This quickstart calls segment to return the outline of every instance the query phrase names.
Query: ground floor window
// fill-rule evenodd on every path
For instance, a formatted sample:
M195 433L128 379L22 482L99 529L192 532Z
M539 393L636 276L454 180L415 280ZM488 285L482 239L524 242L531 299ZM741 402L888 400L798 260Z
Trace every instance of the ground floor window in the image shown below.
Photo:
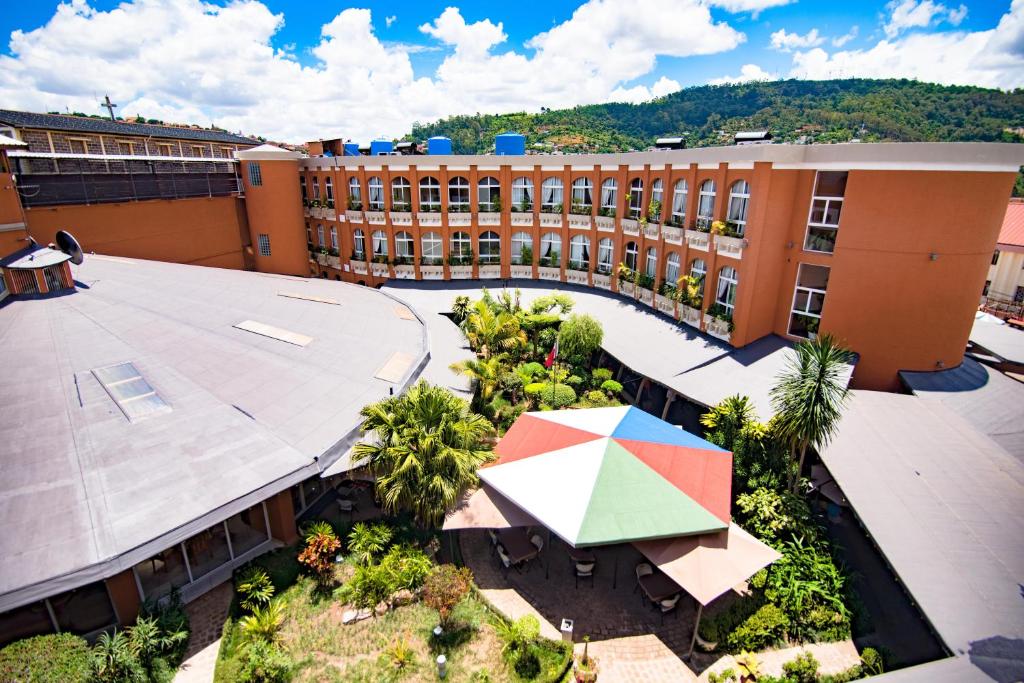
M429 232L422 235L421 240L422 261L424 265L441 265L443 258L443 246L441 238L439 234L434 232Z
M362 261L365 260L365 233L360 229L356 229L353 234L353 259Z
M388 255L388 243L386 234L382 231L376 231L372 233L372 250L374 259L377 259L381 258L386 259Z
M533 248L532 237L528 232L518 232L513 234L512 239L512 245L511 262L515 264L527 264L532 265L532 252Z
M728 313L729 315L733 314L735 302L736 290L738 283L738 274L734 267L726 266L719 270L716 303L721 305Z
M501 250L500 239L496 233L492 231L487 231L480 236L479 245L479 256L481 264L495 264L500 263L500 254Z
M596 268L598 273L608 274L612 271L613 243L612 238L602 238L599 243L598 261Z
M627 268L631 270L636 270L638 258L638 248L636 243L631 241L626 244L624 254L624 262Z
M796 281L788 333L793 336L808 338L814 338L817 334L824 304L830 271L829 267L809 264L800 264Z
M540 265L548 267L558 267L561 262L560 258L561 250L561 236L556 233L545 233L541 239L541 251L540 255L541 261Z
M590 256L589 252L590 248L590 239L583 235L576 235L571 238L570 243L570 268L575 268L584 270L589 267Z

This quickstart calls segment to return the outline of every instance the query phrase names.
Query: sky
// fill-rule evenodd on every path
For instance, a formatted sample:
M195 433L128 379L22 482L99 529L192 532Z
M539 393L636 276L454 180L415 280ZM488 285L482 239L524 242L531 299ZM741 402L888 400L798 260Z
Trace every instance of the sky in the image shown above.
M415 122L428 122L456 114L528 111L610 101L642 102L693 85L790 78L893 77L1007 89L1024 87L1024 0L629 0L470 2L428 0L348 3L271 0L136 0L132 2L38 0L7 4L0 16L0 35L7 38L0 54L0 107L38 111L76 111L101 114L100 99L109 94L119 114L211 125L293 143L338 136L359 141L406 134Z

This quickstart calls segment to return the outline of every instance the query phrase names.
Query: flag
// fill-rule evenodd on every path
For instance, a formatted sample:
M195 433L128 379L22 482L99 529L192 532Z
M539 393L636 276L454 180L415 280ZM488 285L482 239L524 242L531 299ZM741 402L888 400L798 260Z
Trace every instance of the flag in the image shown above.
M556 337L555 342L545 361L545 368L550 369L558 355L558 342Z

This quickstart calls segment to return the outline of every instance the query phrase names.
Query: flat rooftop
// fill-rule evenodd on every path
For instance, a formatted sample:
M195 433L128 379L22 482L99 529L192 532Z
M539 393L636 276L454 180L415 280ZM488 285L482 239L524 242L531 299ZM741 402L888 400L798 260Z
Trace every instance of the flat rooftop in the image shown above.
M343 283L112 257L87 256L84 264L71 268L78 285L73 293L30 298L10 297L0 307L0 343L6 358L0 377L0 441L4 454L0 498L0 611L113 574L327 467L351 447L359 422L359 409L399 389L419 371L427 353L424 326L394 300L375 290ZM130 423L92 370L123 362L130 362L171 409Z
M1005 658L1024 664L1024 601L1021 594L1024 558L1024 465L940 400L927 400L916 396L868 391L853 391L834 441L822 450L821 457L875 543L941 640L956 655L968 656L973 664L979 652L1003 651ZM914 680L936 680L924 675Z
M1018 330L1006 324L1001 324L979 316L973 324L969 339L972 344L988 352L998 360L1019 364L1024 364L1024 330Z

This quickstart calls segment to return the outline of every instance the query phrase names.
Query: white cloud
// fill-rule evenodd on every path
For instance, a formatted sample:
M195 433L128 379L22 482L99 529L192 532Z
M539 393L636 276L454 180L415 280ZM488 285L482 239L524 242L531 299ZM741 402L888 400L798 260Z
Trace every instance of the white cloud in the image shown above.
M385 23L387 28L390 28L397 19L397 15L390 15L385 18Z
M855 25L845 34L832 39L831 44L836 47L842 47L857 37L859 33L859 26Z
M708 84L715 85L720 85L756 81L778 80L778 75L774 73L766 71L756 64L746 64L741 67L740 74L736 76L724 76L719 78L711 79Z
M787 5L797 0L710 0L710 4L720 7L731 13L736 13L751 12L755 17L762 11L769 8Z
M677 91L681 88L681 84L672 79L662 76L653 84L649 87L638 85L630 88L618 87L609 94L609 101L638 103L664 96Z
M957 31L926 33L912 33L895 40L883 40L868 49L828 53L820 48L794 54L790 77L816 79L855 77L896 78L913 78L930 82L996 87L1005 89L1024 87L1024 9L1024 0L1013 0L1010 8L994 29L973 32Z
M822 44L825 40L824 36L820 36L817 28L812 28L808 33L802 36L796 33L787 33L785 29L781 29L775 32L770 35L770 46L774 49L786 52L790 52L797 49L803 49L817 46Z
M908 29L923 28L941 23L945 21L956 27L967 15L967 7L962 4L957 9L950 9L943 4L934 2L930 0L891 0L885 7L890 13L889 19L883 27L886 36L891 39Z
M518 111L608 101L612 93L653 73L659 56L683 57L724 52L744 43L746 36L725 22L713 19L706 0L591 0L578 8L569 19L529 39L525 46L507 47L503 25L486 19L468 24L457 9L447 9L420 30L449 52L434 73L416 77L409 55L433 47L385 42L375 33L369 9L345 9L321 28L319 39L307 52L315 61L304 66L288 50L276 50L271 43L287 16L273 13L259 0L235 0L223 6L198 0L135 0L101 12L81 0L59 5L54 16L39 29L11 33L9 55L0 55L0 100L8 107L40 111L69 109L98 113L96 96L108 92L125 114L140 114L169 121L209 123L291 142L337 135L358 139L404 134L414 121L427 121L458 113ZM679 83L663 77L653 84L627 90L650 99L678 88ZM779 4L778 0L740 0L753 8Z

